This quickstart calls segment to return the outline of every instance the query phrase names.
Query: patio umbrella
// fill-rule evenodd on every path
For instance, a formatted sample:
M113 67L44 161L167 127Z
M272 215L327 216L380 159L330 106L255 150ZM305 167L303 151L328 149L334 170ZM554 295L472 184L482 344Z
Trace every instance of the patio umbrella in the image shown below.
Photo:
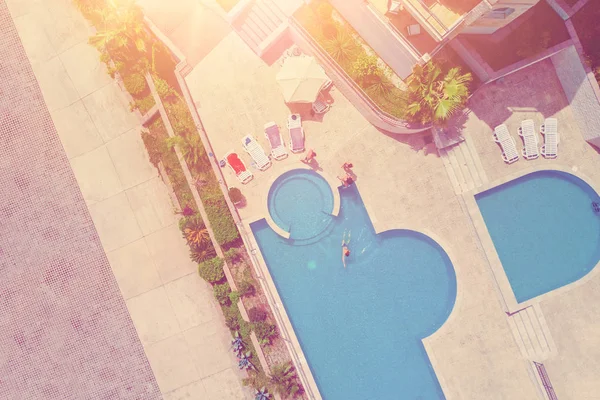
M329 79L320 65L318 65L313 57L305 56L289 57L285 60L283 65L276 78L282 90L286 103L311 103L315 101L320 91L324 85Z

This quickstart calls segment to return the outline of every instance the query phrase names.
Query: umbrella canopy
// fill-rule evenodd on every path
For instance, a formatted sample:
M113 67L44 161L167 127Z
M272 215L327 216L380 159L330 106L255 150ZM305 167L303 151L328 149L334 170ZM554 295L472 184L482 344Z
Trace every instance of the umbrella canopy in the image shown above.
M313 57L305 56L299 57L289 57L285 60L283 65L276 78L283 92L284 98L287 103L311 103L315 101L322 87L329 79L320 65L318 65Z

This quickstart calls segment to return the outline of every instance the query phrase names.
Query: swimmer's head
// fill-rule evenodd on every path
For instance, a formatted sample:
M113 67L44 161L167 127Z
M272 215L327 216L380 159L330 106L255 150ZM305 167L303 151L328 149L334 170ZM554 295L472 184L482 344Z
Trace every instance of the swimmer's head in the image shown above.
M346 258L347 257L350 255L350 251L348 250L346 250L344 254L345 254Z

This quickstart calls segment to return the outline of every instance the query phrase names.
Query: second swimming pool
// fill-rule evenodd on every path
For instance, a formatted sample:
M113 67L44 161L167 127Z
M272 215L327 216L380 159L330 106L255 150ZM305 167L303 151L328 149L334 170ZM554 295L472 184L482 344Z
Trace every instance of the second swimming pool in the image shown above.
M581 278L600 262L600 215L594 212L592 203L600 201L598 194L586 183L577 177L567 173L556 171L538 171L476 195L476 200L517 301L522 302L556 289Z
M421 340L436 331L449 316L456 298L456 278L451 262L441 247L427 236L413 231L395 230L376 235L356 186L340 189L340 214L335 217L326 214L322 204L330 208L329 195L317 181L323 179L314 173L303 170L295 170L281 177L273 186L277 190L271 192L269 208L278 210L284 220L301 225L300 239L284 239L273 231L264 220L253 223L251 227L323 397L328 400L399 399L444 399L443 394ZM342 262L341 240L350 235L350 256L344 269ZM272 193L289 194L277 196Z

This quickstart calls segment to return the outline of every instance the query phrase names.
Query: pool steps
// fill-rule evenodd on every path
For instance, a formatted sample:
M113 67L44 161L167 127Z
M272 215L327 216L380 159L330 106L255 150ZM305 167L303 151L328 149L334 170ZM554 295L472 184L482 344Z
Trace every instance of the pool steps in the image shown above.
M438 150L455 192L458 195L474 189L488 182L488 180L476 150L471 140L467 134L464 141L453 146Z
M508 322L516 342L523 356L527 359L533 361L540 362L555 354L556 348L539 304L534 304L513 313L507 313Z

